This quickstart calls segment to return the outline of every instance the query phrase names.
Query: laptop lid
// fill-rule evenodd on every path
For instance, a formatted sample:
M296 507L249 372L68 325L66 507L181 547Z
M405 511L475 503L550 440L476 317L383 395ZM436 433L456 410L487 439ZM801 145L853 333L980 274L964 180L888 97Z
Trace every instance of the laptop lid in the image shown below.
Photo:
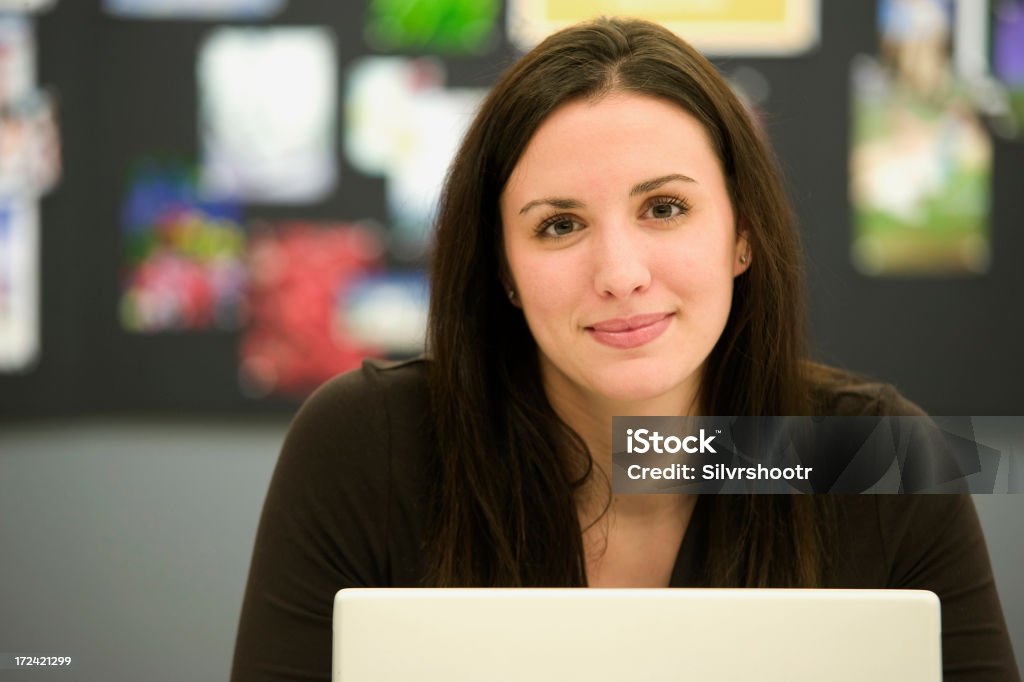
M590 682L663 682L667 680L797 682L942 682L939 600L932 592L893 590L659 589L345 589L336 594L334 611L333 682L531 682L579 680Z

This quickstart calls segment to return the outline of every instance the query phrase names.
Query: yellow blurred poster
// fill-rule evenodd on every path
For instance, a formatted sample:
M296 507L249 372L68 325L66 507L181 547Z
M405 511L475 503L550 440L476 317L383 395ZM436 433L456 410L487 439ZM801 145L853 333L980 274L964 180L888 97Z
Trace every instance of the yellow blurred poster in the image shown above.
M706 54L719 55L791 55L804 52L818 43L819 29L818 0L509 0L508 28L510 38L521 49L528 50L552 32L574 23L603 15L631 16L656 21L671 29Z

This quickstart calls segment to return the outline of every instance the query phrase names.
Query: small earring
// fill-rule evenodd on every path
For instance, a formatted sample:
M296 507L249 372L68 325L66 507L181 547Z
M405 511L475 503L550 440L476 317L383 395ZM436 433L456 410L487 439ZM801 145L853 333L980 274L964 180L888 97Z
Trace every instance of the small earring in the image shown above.
M739 261L743 265L747 264L750 258L748 254L744 254L740 256Z
M515 290L511 288L507 289L507 293L509 301L514 302L515 298Z

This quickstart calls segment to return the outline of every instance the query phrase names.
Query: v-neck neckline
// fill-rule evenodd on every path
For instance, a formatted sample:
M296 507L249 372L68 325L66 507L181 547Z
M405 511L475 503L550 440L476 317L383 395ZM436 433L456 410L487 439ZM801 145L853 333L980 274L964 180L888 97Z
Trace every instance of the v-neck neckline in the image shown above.
M709 501L706 495L699 495L695 504L672 569L669 587L702 587L707 585L704 562L707 553Z

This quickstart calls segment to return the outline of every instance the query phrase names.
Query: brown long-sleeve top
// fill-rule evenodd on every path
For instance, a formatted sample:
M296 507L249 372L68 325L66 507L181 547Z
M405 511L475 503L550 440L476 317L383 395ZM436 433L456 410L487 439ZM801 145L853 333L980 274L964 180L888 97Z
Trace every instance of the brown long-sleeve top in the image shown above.
M328 382L306 402L291 426L271 482L259 526L238 630L232 681L330 680L333 596L344 587L420 587L423 579L425 470L431 450L425 361L419 360L388 367L371 364ZM941 600L944 681L949 682L1020 682L997 595L983 536L971 498L959 495L838 496L838 556L830 587L923 589L935 592ZM854 384L832 388L832 414L914 414L916 409L890 387L879 384ZM708 506L701 497L696 506L673 569L671 587L700 587L706 584L702 561L708 541Z

